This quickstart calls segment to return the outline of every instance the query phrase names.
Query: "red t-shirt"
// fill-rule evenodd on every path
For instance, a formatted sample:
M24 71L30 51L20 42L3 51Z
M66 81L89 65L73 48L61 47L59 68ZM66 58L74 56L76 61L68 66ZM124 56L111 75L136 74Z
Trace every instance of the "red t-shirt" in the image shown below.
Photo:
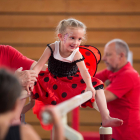
M18 51L12 47L7 45L0 45L0 67L5 67L9 68L13 70L15 70L21 67L23 67L23 70L29 70L31 66L34 61L24 56Z
M140 95L140 78L138 73L134 69L129 62L126 65L117 72L113 73L113 72L106 69L96 74L95 77L98 78L104 82L107 80L111 81L110 82L109 86L106 87L106 89L114 94L118 97L117 99L107 103L109 111L110 111L110 116L121 119L125 122L124 123L122 126L117 127L113 127L113 138L117 140L140 140Z

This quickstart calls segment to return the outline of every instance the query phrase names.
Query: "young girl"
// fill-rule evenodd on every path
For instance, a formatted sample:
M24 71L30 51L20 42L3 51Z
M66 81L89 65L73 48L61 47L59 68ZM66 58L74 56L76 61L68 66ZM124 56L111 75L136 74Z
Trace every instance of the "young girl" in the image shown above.
M93 106L94 99L96 99L97 104L101 114L102 122L102 126L106 127L110 126L111 127L118 126L122 125L123 121L119 119L115 118L111 118L109 115L106 103L103 87L103 83L99 80L95 78L91 77L88 71L84 62L84 58L80 52L79 47L81 43L84 39L86 34L86 29L85 25L81 22L75 19L69 19L65 20L62 20L59 24L57 28L57 33L59 40L54 43L46 45L48 46L41 57L38 62L33 69L35 70L37 74L39 74L38 78L38 82L36 83L35 84L33 92L34 98L37 99L34 109L34 113L38 115L36 116L40 119L39 113L40 109L42 106L50 104L55 105L68 99L72 97L82 93L85 91L91 91L93 95L92 99L88 101L81 106L85 107L88 106L92 108ZM45 71L39 72L47 61L48 59L48 69ZM94 65L93 63L93 66L97 67L97 64L96 60ZM79 68L79 72L77 72L78 70Z

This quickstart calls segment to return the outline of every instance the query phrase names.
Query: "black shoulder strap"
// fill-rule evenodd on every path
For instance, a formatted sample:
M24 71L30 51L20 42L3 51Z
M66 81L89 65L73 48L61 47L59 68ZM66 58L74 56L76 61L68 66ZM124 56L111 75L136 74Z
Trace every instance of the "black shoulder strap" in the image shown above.
M76 63L84 60L85 59L83 55L82 54L82 58L78 60L77 60L73 62L77 62Z
M51 47L50 46L50 44L47 44L47 45L50 49L51 51L52 54L53 52L53 51Z

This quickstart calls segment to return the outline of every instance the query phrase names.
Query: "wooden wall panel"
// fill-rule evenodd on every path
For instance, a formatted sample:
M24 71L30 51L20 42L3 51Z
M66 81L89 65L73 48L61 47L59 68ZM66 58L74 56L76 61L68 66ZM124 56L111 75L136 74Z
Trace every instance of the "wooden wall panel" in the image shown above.
M138 12L140 11L139 6L140 8L140 1L136 0L122 0L124 1L120 0L68 0L68 11L71 13L90 13L94 12L95 13L123 13Z
M26 113L25 117L25 121L28 123L35 124L37 123L38 125L40 122L36 116L36 114L35 116L32 110L30 110ZM71 123L71 113L70 111L67 115L68 122Z
M0 28L13 28L18 30L18 28L24 29L22 28L28 28L29 30L32 29L36 30L37 27L37 29L44 28L42 29L47 28L56 28L56 27L61 20L67 18L67 16L65 15L0 15L1 22L0 23Z
M56 40L55 32L53 31L28 31L24 30L26 31L0 31L0 40L1 44L9 44L14 43L12 44L20 43L27 44L25 43L32 44L39 44L43 43L45 44L53 42ZM112 39L116 38L120 38L127 42L129 44L140 44L140 31L87 31L87 39L86 44L97 44L99 43L104 44Z
M79 20L83 22L87 27L88 30L94 29L95 30L101 30L106 29L111 30L116 29L120 30L120 29L124 30L125 29L130 30L140 28L140 15L73 15L69 16L66 14L64 15L0 15L1 22L0 23L0 28L6 29L10 28L11 29L13 28L17 30L24 29L24 28L29 30L33 29L35 30L39 29L41 30L45 29L54 28L55 29L59 22L60 21L64 19L70 18L74 18Z
M84 125L86 126L81 126L81 124L79 129L82 133L82 131L86 131L93 132L94 131L99 132L99 130L100 126L89 126L91 125L88 126Z
M105 29L108 30L119 29L117 30L121 29L123 30L124 29L128 29L129 31L129 27L131 29L135 29L140 27L140 16L138 15L96 15L92 14L94 15L73 15L68 17L72 17L75 18L81 21L86 25L88 30L92 29L97 30L101 30Z
M99 0L101 1L93 0L50 0L26 0L22 1L16 0L1 0L0 3L0 12L20 12L25 13L29 12L34 13L48 13L52 12L54 13L58 12L77 13L92 13L90 12L99 13L122 13L129 13L140 12L140 1L138 0Z
M16 0L0 0L0 12L8 12L12 13L10 12L19 13L42 13L49 12L47 13L53 12L57 12L55 13L60 12L58 13L62 12L65 12L66 10L66 5L65 0L26 0L22 1Z
M101 121L100 113L95 110L96 109L84 108L80 108L79 119L79 123L89 124L93 125L94 124L100 125ZM25 120L27 123L35 124L39 124L38 125L40 124L38 119L37 119L36 115L34 115L32 110L30 110L26 113ZM67 115L67 120L70 125L72 122L72 118L71 120L72 114L72 112L69 112ZM86 117L85 119L85 114L90 114Z
M79 120L81 124L84 123L85 124L92 125L97 124L95 125L100 125L101 121L101 117L99 112L94 109L80 109L80 113L79 116L80 120ZM85 116L86 114L86 118Z

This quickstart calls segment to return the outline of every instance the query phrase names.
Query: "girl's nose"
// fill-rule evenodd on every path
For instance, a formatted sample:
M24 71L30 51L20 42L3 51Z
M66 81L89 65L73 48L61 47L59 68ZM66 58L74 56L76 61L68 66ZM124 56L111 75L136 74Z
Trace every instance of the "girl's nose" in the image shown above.
M78 40L75 39L74 41L74 45L77 45L79 43Z

